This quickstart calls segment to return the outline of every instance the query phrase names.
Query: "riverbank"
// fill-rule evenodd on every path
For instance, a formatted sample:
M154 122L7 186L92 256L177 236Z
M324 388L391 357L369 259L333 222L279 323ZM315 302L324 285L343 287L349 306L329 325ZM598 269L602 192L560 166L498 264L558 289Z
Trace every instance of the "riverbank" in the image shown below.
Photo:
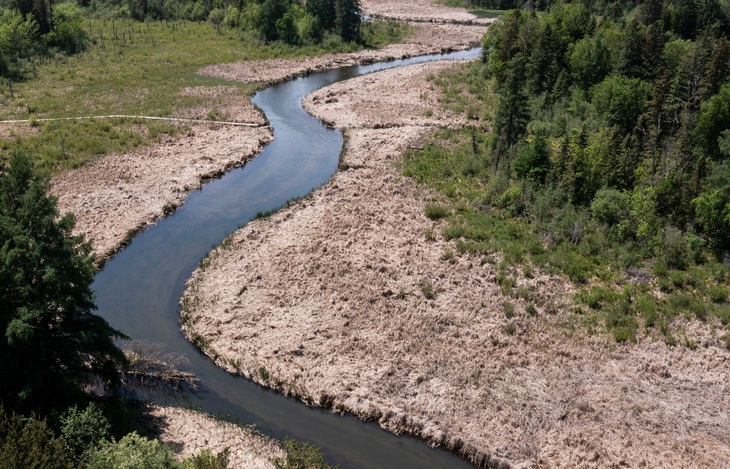
M269 84L283 82L293 78L335 68L389 61L417 56L469 49L480 45L482 37L486 30L486 24L473 25L450 24L419 24L403 43L388 45L382 48L341 54L329 54L313 58L301 59L277 59L242 62L205 67L201 70L202 74L236 82L247 83L261 82Z
M199 188L206 179L216 177L256 156L273 136L269 128L244 128L213 124L183 124L176 135L163 137L162 142L122 155L110 155L77 169L65 171L51 179L50 192L58 198L60 212L72 212L76 219L75 233L84 235L90 240L98 262L102 263L127 244L136 233L170 213L183 204L188 192ZM469 48L479 44L485 26L429 24L418 26L406 42L378 49L346 54L334 54L302 60L279 59L228 64L204 68L199 73L233 81L266 84L282 82L292 77L332 68ZM174 117L206 120L212 112L227 120L265 125L265 118L251 104L247 96L237 87L219 85L214 87L195 87L184 90L185 95L205 98L215 103L215 109L199 106L178 110Z
M229 449L228 468L271 469L275 467L273 461L278 458L286 458L286 453L274 440L257 433L254 429L242 427L233 423L217 420L201 412L175 407L150 406L150 410L146 419L146 424L158 437L161 442L170 446L178 458L183 459L198 454L203 447L215 455Z
M60 211L74 213L76 220L75 234L84 234L92 243L99 264L104 262L131 240L133 235L181 206L189 192L199 187L207 178L214 177L253 158L272 137L270 129L233 127L217 124L180 124L175 136L163 136L160 142L127 154L110 155L77 169L65 171L51 179L51 193L58 197ZM261 84L283 81L288 77L327 68L472 47L479 43L485 27L464 26L424 25L414 29L414 35L401 46L392 46L383 51L368 51L364 53L332 55L322 59L273 61L279 64L272 69L270 60L249 64L252 73L247 80ZM218 439L221 423L204 415L173 408L161 408L153 412L167 423L160 439L173 444L181 458L205 448L217 451L231 445L231 467L271 467L259 464L257 444L226 432ZM184 89L183 96L202 97L201 104L176 110L172 116L193 119L211 119L265 124L264 117L250 104L247 90L219 84L211 87L200 86ZM34 130L26 124L13 125L16 134ZM262 453L269 461L280 453L266 451ZM236 79L243 82L240 71L238 67Z
M161 142L126 154L110 155L74 170L67 170L52 178L49 191L57 197L60 212L72 212L76 218L75 234L82 234L91 241L97 260L102 263L130 241L135 234L167 215L183 204L189 192L200 188L204 180L217 177L255 157L274 136L268 127L246 128L216 124L188 125L180 126L177 136L163 136ZM245 122L255 122L265 125L263 117L250 103L240 106L248 109Z
M538 273L511 272L520 286L550 307L529 308L526 300L503 295L497 280L497 259L490 261L455 254L455 247L441 238L439 224L424 216L425 205L439 200L404 177L395 165L407 148L421 146L435 125L458 125L440 105L427 77L445 66L432 64L371 74L320 90L305 100L307 108L333 125L350 127L340 173L311 196L265 219L254 221L231 236L194 275L185 294L184 330L188 337L203 338L203 350L224 367L313 404L353 413L395 432L407 432L453 450L479 464L501 461L523 466L592 467L630 466L645 467L707 467L730 462L730 442L726 431L730 404L730 356L711 341L699 341L695 351L648 340L621 346L604 337L587 335L575 322L569 303L572 291L564 280Z

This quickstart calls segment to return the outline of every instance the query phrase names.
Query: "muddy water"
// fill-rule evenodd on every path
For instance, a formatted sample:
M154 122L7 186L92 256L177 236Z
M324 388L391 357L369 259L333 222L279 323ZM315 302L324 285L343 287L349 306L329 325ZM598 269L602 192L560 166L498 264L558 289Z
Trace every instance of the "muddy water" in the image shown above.
M96 277L93 285L100 314L114 327L133 338L166 344L167 351L181 353L190 360L190 369L202 380L201 392L181 404L196 407L215 415L225 415L247 424L254 424L263 433L282 439L286 436L311 443L322 448L327 461L345 468L419 468L470 467L465 461L445 451L430 448L427 444L414 438L394 435L379 428L376 424L362 422L351 416L340 416L323 409L310 408L300 402L261 387L244 378L233 376L223 371L192 347L179 331L178 304L186 280L207 252L238 227L262 212L280 207L288 200L305 195L328 180L336 169L343 141L340 131L328 129L302 109L301 100L306 95L333 82L376 71L420 62L448 59L470 59L478 56L480 50L475 50L331 70L270 87L258 93L253 100L265 113L275 131L275 140L256 158L246 165L204 185L203 189L193 193L176 213L136 236L130 245L114 257Z

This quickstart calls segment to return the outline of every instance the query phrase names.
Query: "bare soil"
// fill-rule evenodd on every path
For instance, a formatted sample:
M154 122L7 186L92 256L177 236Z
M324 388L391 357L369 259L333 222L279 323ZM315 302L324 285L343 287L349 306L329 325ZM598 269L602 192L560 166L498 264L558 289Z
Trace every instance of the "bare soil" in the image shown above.
M151 406L148 421L159 434L159 440L172 447L177 458L182 459L195 455L203 449L209 449L214 455L229 449L229 468L274 469L273 459L285 457L285 453L275 441L258 433L253 429L214 419L202 413L177 407Z
M397 165L407 147L420 146L436 125L454 124L448 112L439 107L426 77L445 65L433 64L378 73L331 86L307 98L307 107L333 124L350 127L341 171L313 195L266 219L254 221L233 234L227 244L211 253L209 264L190 279L182 319L185 334L204 337L208 344L204 351L224 367L313 404L353 413L395 432L408 432L453 450L481 465L503 463L528 467L730 467L730 351L719 346L717 323L688 325L699 347L693 350L642 337L637 344L619 345L604 335L589 336L570 306L571 288L565 280L533 271L527 278L519 269L511 272L539 306L532 315L525 300L504 296L496 280L496 258L490 261L455 254L456 248L439 236L440 225L424 217L424 205L439 198L403 177ZM426 95L402 96L408 85ZM422 112L426 106L432 110L427 120Z

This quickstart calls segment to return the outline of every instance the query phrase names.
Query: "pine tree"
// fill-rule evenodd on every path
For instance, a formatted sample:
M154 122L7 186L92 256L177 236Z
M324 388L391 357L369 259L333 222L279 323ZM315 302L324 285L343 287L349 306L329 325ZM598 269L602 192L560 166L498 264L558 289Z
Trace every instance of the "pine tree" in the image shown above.
M361 12L360 0L336 0L336 28L339 34L344 41L349 42L355 41L356 42L360 40Z
M72 216L59 217L55 199L46 195L44 184L33 173L28 159L20 153L14 153L8 171L0 179L0 333L0 400L9 411L25 412L35 410L45 413L55 408L64 407L80 395L83 386L97 376L108 383L115 383L125 357L112 341L121 334L111 328L106 321L91 312L95 308L90 287L94 271L89 244L70 234L74 224Z
M306 5L306 11L314 16L318 20L321 27L326 30L330 30L334 28L336 23L337 17L336 0L307 0Z

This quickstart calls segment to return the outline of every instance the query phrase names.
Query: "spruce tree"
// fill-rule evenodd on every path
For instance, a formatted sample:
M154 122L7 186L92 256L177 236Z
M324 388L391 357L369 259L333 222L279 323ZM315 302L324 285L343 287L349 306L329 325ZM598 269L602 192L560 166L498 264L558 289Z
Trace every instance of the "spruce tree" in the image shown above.
M125 355L114 345L113 338L120 336L104 319L92 313L95 308L90 287L94 271L89 243L71 233L74 223L72 215L59 217L55 199L47 195L42 181L33 174L28 158L19 153L15 153L5 174L0 177L0 332L0 400L8 411L39 411L44 414L54 409L65 408L81 394L83 387L97 377L108 383L115 383Z
M336 0L336 28L339 34L344 41L349 42L355 41L356 42L360 40L361 12L360 0Z

